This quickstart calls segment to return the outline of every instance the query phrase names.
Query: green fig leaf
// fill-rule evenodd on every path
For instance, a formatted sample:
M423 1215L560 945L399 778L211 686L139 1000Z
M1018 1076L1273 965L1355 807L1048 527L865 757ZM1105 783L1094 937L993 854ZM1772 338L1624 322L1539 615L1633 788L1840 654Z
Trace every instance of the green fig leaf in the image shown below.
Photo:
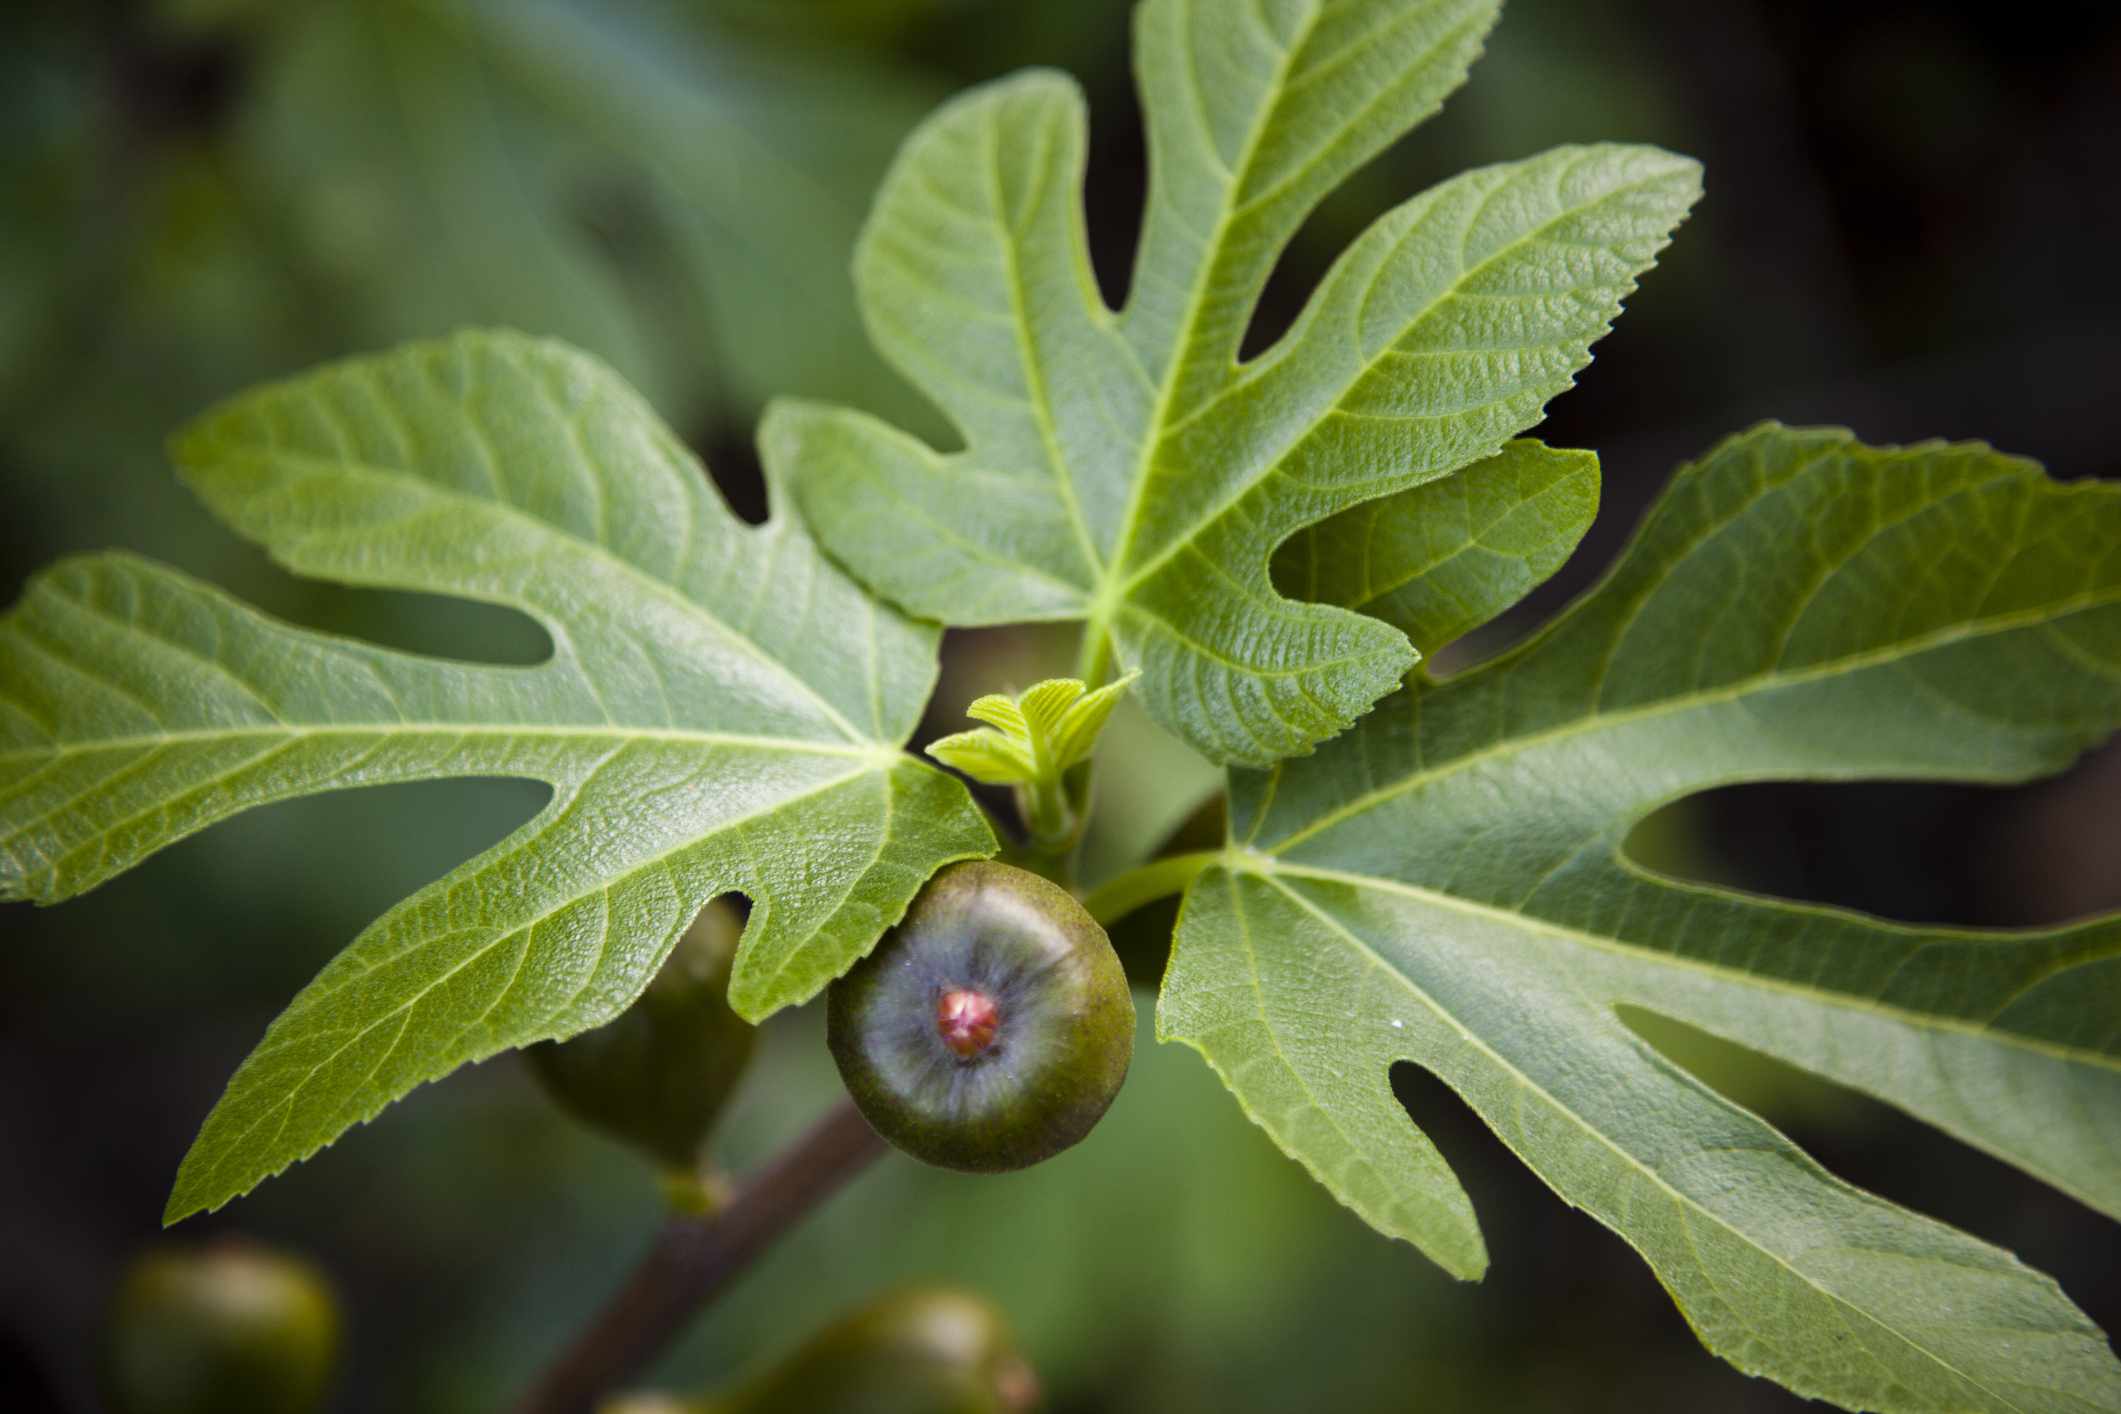
M196 423L174 445L187 482L224 521L301 575L479 599L532 614L553 637L551 659L523 669L424 658L275 623L191 578L120 553L66 561L39 576L0 624L0 897L52 902L78 894L210 823L249 807L332 789L459 776L517 776L549 784L551 800L528 825L385 913L299 994L239 1070L181 1168L169 1218L215 1207L318 1149L422 1083L487 1055L608 1023L639 995L702 905L734 890L753 902L729 997L748 1020L808 998L864 955L939 866L993 851L992 833L960 784L902 752L934 682L936 632L875 603L824 559L789 516L750 528L728 511L700 466L617 376L584 355L516 335L476 333L343 364L245 396Z
M2121 724L2121 487L2055 484L2034 464L1976 445L1870 449L1844 433L1768 426L1735 438L1680 473L1606 580L1520 648L1437 683L1417 674L1346 736L1266 772L1233 772L1231 841L1188 891L1159 1010L1159 1034L1197 1048L1276 1141L1370 1223L1470 1278L1488 1256L1467 1195L1392 1094L1389 1069L1407 1061L1438 1076L1565 1200L1615 1230L1648 1261L1706 1345L1739 1368L1855 1410L2062 1411L2121 1407L2121 1362L2053 1282L1995 1247L1842 1183L1766 1123L1662 1057L1621 1019L1632 1008L1687 1024L1871 1094L2114 1215L2121 1204L2121 917L2010 934L1912 926L1673 881L1633 864L1623 847L1632 825L1665 802L1728 783L1794 778L2019 781L2059 770ZM1464 538L1516 546L1489 610L1550 562L1494 515L1469 514ZM1467 616L1418 603L1403 621L1447 633ZM1344 565L1319 582L1361 599L1374 581ZM1460 563L1439 540L1398 558L1407 565ZM1393 524L1378 543L1405 546L1435 531Z
M1355 507L1283 544L1272 563L1277 586L1294 598L1360 610L1403 631L1426 659L1507 609L1560 567L1588 531L1599 507L1599 464L1593 453L1551 449L1534 440L1510 442L1498 455L1461 473Z
M1275 260L1314 206L1350 173L1429 114L1462 82L1501 0L1146 0L1137 13L1137 65L1150 138L1148 214L1124 311L1106 305L1087 261L1080 193L1087 144L1084 100L1067 77L1035 71L986 86L945 106L906 142L857 248L856 281L872 339L956 424L963 449L939 451L863 414L800 402L771 408L762 443L828 550L894 603L947 624L1085 620L1087 680L1099 680L1109 644L1155 719L1214 761L1266 766L1340 732L1397 684L1417 654L1399 628L1338 606L1285 599L1270 580L1269 557L1289 536L1356 504L1433 480L1496 453L1565 389L1701 190L1698 165L1646 146L1581 146L1464 174L1384 214L1334 265L1291 330L1263 354L1239 363L1240 345Z

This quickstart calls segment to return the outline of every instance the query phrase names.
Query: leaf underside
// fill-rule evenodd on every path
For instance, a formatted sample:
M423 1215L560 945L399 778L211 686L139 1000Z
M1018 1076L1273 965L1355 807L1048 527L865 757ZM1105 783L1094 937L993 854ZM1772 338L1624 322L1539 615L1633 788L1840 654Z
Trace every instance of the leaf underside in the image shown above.
M1629 862L1622 845L1633 824L1669 800L1734 782L1805 778L2018 781L2056 771L2121 724L2121 487L2054 484L2033 464L1975 445L1869 449L1843 433L1762 426L1682 471L1606 580L1522 648L1439 683L1418 674L1347 735L1269 772L1233 772L1230 850L1188 893L1159 1011L1160 1034L1199 1048L1261 1125L1353 1209L1462 1277L1480 1274L1487 1257L1466 1193L1391 1095L1389 1067L1412 1061L1444 1079L1563 1199L1594 1214L1643 1254L1708 1347L1743 1369L1857 1410L2085 1410L2121 1408L2121 1369L2100 1333L2048 1279L2001 1250L1841 1183L1764 1122L1665 1060L1619 1018L1627 1006L1681 1021L1879 1097L2115 1215L2121 1215L2121 918L2013 934L1922 928L1664 880ZM1490 612L1551 565L1566 496L1526 523L1480 511L1484 493L1436 484L1398 509L1427 532L1372 536L1371 564L1316 581L1409 627L1471 618L1392 598L1407 567L1446 561L1452 525L1503 555ZM1564 468L1511 465L1526 447L1464 478L1560 485Z
M812 995L866 952L937 866L993 850L992 834L960 785L900 752L933 685L936 633L878 606L827 562L787 516L750 528L728 512L701 467L617 378L585 356L516 335L473 334L342 365L244 397L198 422L174 447L188 482L223 520L298 573L355 584L453 594L521 609L551 633L554 656L526 669L410 655L276 623L191 578L123 554L68 560L38 577L0 625L0 896L52 902L83 892L180 838L247 807L345 787L462 776L513 776L547 783L551 801L514 835L389 910L300 993L236 1074L180 1170L169 1218L218 1206L465 1061L608 1022L637 996L697 911L719 893L742 891L754 904L731 984L732 1003L753 1020Z
M1643 146L1574 147L1460 176L1386 213L1342 255L1285 338L1242 365L1238 349L1272 265L1312 208L1348 174L1433 111L1463 79L1499 9L1499 0L1146 0L1137 13L1137 65L1149 134L1150 192L1127 308L1104 304L1087 259L1081 199L1087 128L1081 94L1067 77L1036 71L981 88L945 107L909 140L880 194L857 252L856 279L871 337L955 423L965 447L942 453L862 414L796 402L771 409L762 443L828 550L880 592L919 615L955 625L1079 619L1132 670L1151 715L1215 761L1265 766L1338 733L1397 683L1416 655L1399 629L1337 605L1289 600L1275 589L1268 562L1283 540L1349 507L1432 480L1497 452L1565 388L1701 190L1696 164Z

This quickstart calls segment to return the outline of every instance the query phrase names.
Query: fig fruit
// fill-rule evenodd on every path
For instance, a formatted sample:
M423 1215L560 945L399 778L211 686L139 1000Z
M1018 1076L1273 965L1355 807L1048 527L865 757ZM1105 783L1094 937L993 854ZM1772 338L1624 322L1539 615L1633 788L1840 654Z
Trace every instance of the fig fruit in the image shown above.
M998 1310L978 1296L949 1288L912 1288L889 1293L832 1323L779 1365L708 1407L720 1414L1015 1414L1036 1407L1039 1385Z
M896 1147L937 1166L973 1172L1011 1171L1049 1158L1082 1139L1112 1103L1131 1060L1136 1015L1125 975L1104 931L1070 894L1045 878L993 860L950 865L929 881L900 924L828 992L828 1044L851 1096L871 1125Z
M336 1361L340 1332L337 1306L324 1278L310 1264L247 1242L225 1240L203 1248L158 1249L138 1259L124 1275L113 1304L102 1364L105 1399L115 1414L302 1414L320 1408Z
M544 1042L523 1052L542 1086L561 1107L589 1125L649 1155L669 1170L688 1174L697 1168L704 1145L752 1054L756 1029L733 1012L726 997L730 970L744 922L732 904L716 899L703 909L639 999L612 1023L561 1042Z

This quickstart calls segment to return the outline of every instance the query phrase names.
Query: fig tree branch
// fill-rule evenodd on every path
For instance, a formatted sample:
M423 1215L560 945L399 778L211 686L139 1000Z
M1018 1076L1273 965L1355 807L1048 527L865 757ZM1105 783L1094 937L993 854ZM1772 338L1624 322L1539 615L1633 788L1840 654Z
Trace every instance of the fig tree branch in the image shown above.
M885 1151L885 1145L850 1102L842 1099L812 1127L745 1182L728 1205L712 1216L672 1215L630 1277L514 1407L517 1414L590 1414L600 1399L644 1367L762 1253Z

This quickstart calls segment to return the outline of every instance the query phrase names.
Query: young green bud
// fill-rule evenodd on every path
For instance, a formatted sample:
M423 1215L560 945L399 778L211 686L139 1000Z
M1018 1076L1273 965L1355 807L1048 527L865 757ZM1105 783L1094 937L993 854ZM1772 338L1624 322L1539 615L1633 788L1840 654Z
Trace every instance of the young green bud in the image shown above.
M115 1414L305 1414L321 1407L340 1343L336 1304L322 1275L305 1262L244 1242L225 1240L206 1247L160 1249L138 1259L124 1276L112 1307L102 1365L105 1399Z
M779 1365L708 1407L720 1414L1018 1414L1036 1407L1040 1391L1032 1371L1020 1354L1002 1316L991 1304L972 1294L946 1288L918 1288L889 1293L831 1324Z
M926 753L982 783L1015 786L1030 845L1043 854L1066 853L1080 832L1079 799L1072 799L1065 783L1069 771L1088 760L1113 709L1138 674L1133 674L1092 692L1078 679L1053 679L1042 682L1013 698L995 693L981 697L968 706L966 714L989 725L931 742Z
M559 1105L584 1122L648 1154L671 1171L687 1175L696 1171L704 1144L749 1060L756 1030L734 1013L726 999L730 970L743 923L733 906L715 899L689 927L640 999L612 1023L562 1042L537 1044L523 1052L534 1073Z
M1104 932L1072 896L1041 876L995 861L951 865L929 881L901 923L828 994L828 1043L849 1092L870 1124L894 1145L932 1165L994 1173L1038 1163L1081 1140L1106 1110L1126 1077L1136 1018L1125 975Z

